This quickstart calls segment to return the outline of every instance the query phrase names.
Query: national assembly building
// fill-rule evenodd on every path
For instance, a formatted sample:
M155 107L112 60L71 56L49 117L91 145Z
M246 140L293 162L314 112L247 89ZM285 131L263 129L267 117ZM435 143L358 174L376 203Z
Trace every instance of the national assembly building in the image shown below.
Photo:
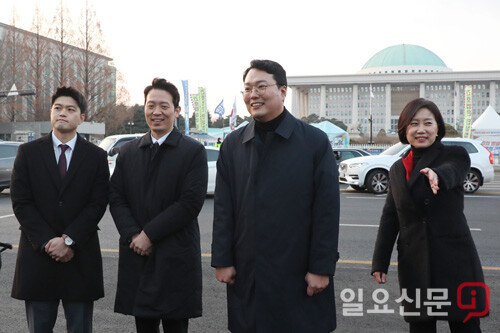
M490 104L497 112L500 108L499 94L500 71L452 71L435 53L421 46L403 44L385 48L371 57L357 74L347 75L295 76L288 77L288 85L292 90L292 112L298 119L314 113L321 118L335 118L347 125L350 131L357 130L366 135L370 133L370 108L374 124L372 131L375 135L382 129L389 133L397 133L397 121L404 106L412 99L423 97L434 101L441 111L444 121L459 131L463 128L464 92L465 86L472 86L472 122L476 120Z

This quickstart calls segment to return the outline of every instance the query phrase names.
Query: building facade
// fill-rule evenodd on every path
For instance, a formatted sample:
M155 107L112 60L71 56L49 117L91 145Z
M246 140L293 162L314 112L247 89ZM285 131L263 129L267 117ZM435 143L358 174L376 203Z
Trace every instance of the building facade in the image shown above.
M288 84L293 93L292 106L292 113L299 118L315 113L321 118L335 118L345 123L350 130L356 130L369 135L370 127L370 114L372 115L373 125L372 133L376 134L382 129L389 133L397 133L397 122L402 109L410 100L420 97L432 100L440 108L444 121L460 131L463 127L464 93L465 86L472 86L473 95L472 99L473 121L477 119L490 104L497 111L500 105L499 99L500 71L480 71L454 72L434 53L420 46L403 44L389 47L375 54L357 74L347 75L307 76L296 76L288 77Z
M106 56L68 44L6 24L0 23L0 122L37 121L48 120L52 94L59 85L70 85L80 90L86 97L88 101L88 107L86 119L92 121L102 121L101 115L103 111L114 107L116 103L116 69L112 63L112 59ZM17 93L11 91L14 86Z

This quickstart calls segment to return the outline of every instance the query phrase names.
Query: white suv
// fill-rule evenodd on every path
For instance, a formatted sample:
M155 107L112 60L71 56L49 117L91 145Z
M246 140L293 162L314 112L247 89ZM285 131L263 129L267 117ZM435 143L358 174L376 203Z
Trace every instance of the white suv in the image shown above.
M109 136L102 140L99 146L103 149L108 153L108 162L110 171L110 175L112 175L116 164L116 160L121 146L128 142L141 137L145 134L143 133L141 134L127 134L115 135ZM205 146L206 151L207 155L208 173L208 177L207 194L214 194L215 189L216 173L216 163L218 158L219 152L219 148L209 146ZM1 189L1 182L0 184L0 191Z
M145 133L141 133L137 134L122 134L109 136L103 139L99 145L103 149L107 152L108 156L108 162L110 171L110 175L112 175L115 167L117 157L119 152L119 148L126 143L135 139L143 136Z
M387 191L389 170L393 163L403 156L411 146L400 143L398 143L383 152L379 155L354 158L340 163L339 168L339 179L340 183L348 184L356 190L361 191L366 189L370 192L377 194L385 193ZM471 167L464 181L464 189L465 193L474 193L481 186L485 183L493 180L494 176L493 162L494 164L493 154L476 140L460 138L444 138L440 141L445 145L458 145L464 147L469 154L471 161Z

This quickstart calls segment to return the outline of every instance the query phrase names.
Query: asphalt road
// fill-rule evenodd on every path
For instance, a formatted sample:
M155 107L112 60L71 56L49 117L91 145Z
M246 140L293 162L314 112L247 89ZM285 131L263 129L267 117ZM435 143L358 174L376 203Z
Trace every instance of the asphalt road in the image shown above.
M399 314L399 306L394 300L399 297L396 266L391 266L389 273L389 283L383 286L389 296L388 307L396 312L392 314L370 314L366 310L374 308L373 291L379 287L370 276L370 262L377 230L378 221L386 195L377 196L367 193L360 193L341 185L341 221L339 247L341 258L338 264L335 280L338 332L407 332L407 325ZM482 261L486 281L490 289L491 297L490 316L480 322L484 332L497 332L500 324L500 297L496 297L500 292L500 226L500 174L496 173L497 181L486 185L473 195L467 196L465 201L466 215ZM215 280L210 263L211 228L213 213L213 199L208 197L199 218L200 223L204 290L203 296L204 316L190 321L190 332L227 332L227 317L225 287ZM100 236L104 265L105 297L95 303L94 316L94 332L135 332L133 318L114 313L113 309L114 295L116 288L118 254L117 248L118 235L108 211L100 224ZM10 298L10 293L17 249L2 253L2 268L0 272L0 333L27 332L25 317L24 303ZM0 241L17 244L19 239L18 223L13 215L8 190L0 194ZM363 295L361 316L347 316L343 314L343 302L339 295L348 288L357 292L361 289ZM56 326L55 332L65 332L64 317L61 308ZM448 331L446 323L438 323L438 331ZM395 254L392 261L396 261Z

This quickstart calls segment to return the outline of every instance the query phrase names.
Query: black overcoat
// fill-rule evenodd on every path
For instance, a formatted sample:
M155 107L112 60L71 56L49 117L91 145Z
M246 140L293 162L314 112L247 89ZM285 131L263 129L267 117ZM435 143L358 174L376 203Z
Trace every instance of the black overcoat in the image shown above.
M60 299L72 301L92 301L104 296L102 264L97 225L104 213L108 202L109 170L105 151L77 135L77 139L67 173L64 180L60 180L51 134L20 146L14 165L11 183L11 196L14 212L20 224L21 234L12 293L12 297L23 300L44 301ZM66 234L75 241L75 255L69 262L63 263L54 261L42 248L49 240Z
M338 174L334 156L327 136L321 131L298 120L285 110L286 115L275 131L268 134L269 138L264 144L254 132L254 122L233 132L223 142L217 164L212 251L212 267L236 266L236 284L227 287L229 328L233 332L332 332L336 325L333 277L338 257L339 199ZM307 272L330 275L330 285L322 292L310 298L306 293L307 285L304 279Z
M111 181L110 210L120 235L118 282L115 304L115 312L143 317L176 319L199 317L202 313L201 295L202 291L200 236L197 217L202 207L206 194L208 171L205 149L200 143L181 134L175 127L160 148L153 160L151 160L152 144L150 131L142 137L124 145L121 149ZM143 229L153 244L153 253L148 256L141 256L133 252L129 247L131 237Z
M435 319L462 321L471 310L460 310L457 305L457 289L462 282L484 282L480 260L464 214L464 201L463 182L466 174L470 167L470 159L466 149L458 146L445 146L437 141L422 156L414 167L408 182L406 178L406 170L400 158L390 169L389 189L380 222L373 258L372 272L378 271L387 273L392 250L397 237L398 263L398 275L400 287L407 289L409 298L415 300L415 288L421 288L421 302L424 302L429 288L448 288L448 301L452 303L441 310L434 308L434 312L448 312L447 316L431 317ZM405 316L405 321L412 322L429 320L428 309L422 304L420 309L416 308L415 303L403 302L405 311L420 312L420 316ZM439 177L439 190L436 196L432 192L427 177L417 172L426 167L431 168ZM479 311L485 310L484 290L480 290L476 300ZM462 304L472 304L465 290Z

